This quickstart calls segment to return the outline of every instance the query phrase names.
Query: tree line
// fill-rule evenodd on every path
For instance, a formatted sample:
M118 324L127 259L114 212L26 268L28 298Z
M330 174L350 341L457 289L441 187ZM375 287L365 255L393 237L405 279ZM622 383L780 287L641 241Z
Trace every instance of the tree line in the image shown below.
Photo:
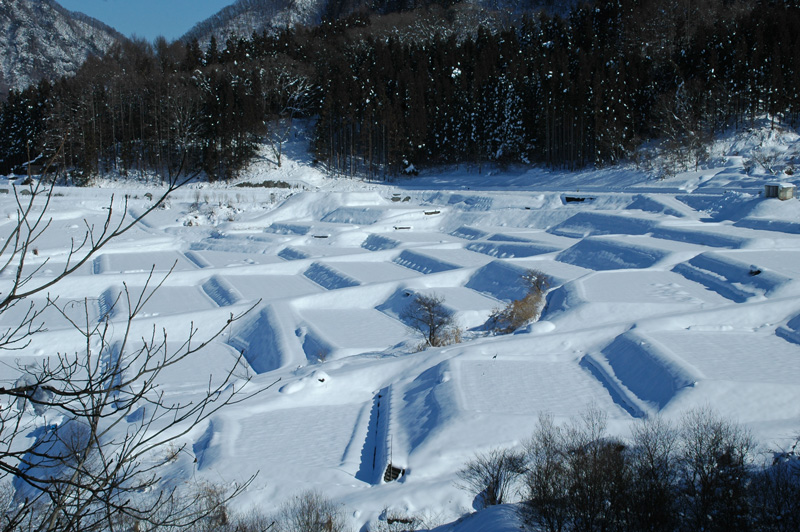
M204 45L200 43L125 41L103 57L91 58L75 76L12 92L0 109L0 172L7 173L34 158L52 156L63 143L59 163L75 181L112 171L125 175L172 174L180 170L204 170L210 179L232 178L251 158L260 143L271 143L277 164L293 118L313 119L315 159L334 175L380 178L435 165L540 163L556 169L611 164L631 155L645 141L664 138L675 152L700 160L704 139L729 127L743 127L763 115L795 127L800 109L800 57L792 52L800 47L800 7L795 0L703 0L694 2L645 0L599 0L571 8L567 14L483 14L464 25L464 6L431 4L411 11L382 15L359 13L311 27L299 27Z
M606 414L592 407L580 417L559 425L552 416L543 414L524 450L498 449L478 454L459 472L460 486L476 495L476 502L481 507L507 503L517 492L522 499L516 507L525 529L546 532L688 532L693 531L720 532L795 531L800 527L800 466L795 445L788 451L771 453L771 461L760 461L754 439L746 429L706 408L689 410L674 424L656 416L636 422L629 440L608 435Z

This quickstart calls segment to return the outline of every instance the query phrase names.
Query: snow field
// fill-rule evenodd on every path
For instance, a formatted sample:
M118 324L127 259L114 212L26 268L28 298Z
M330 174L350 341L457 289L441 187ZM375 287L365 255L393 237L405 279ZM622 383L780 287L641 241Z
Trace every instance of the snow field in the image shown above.
M766 200L757 195L764 179L749 177L735 161L658 183L623 170L557 175L535 170L486 177L463 173L382 184L327 180L311 169L287 164L304 189L246 191L228 220L197 204L196 192L186 189L53 290L65 304L88 298L90 322L122 327L124 308L108 312L126 285L133 294L142 289L154 264L158 280L176 263L174 271L134 321L137 337L163 326L176 341L193 325L201 336L210 334L232 314L257 306L191 362L165 372L162 385L167 396L184 402L207 387L209 374L221 375L241 352L247 364L236 374L253 376L252 387L275 385L251 401L227 408L185 438L188 452L165 474L168 482L240 482L261 471L255 482L237 504L271 510L300 490L317 489L344 506L356 528L377 517L385 507L410 512L434 511L450 522L472 508L472 497L454 486L455 472L477 451L523 444L543 412L565 421L593 404L609 414L611 428L622 435L636 419L657 413L676 420L690 407L709 406L751 428L765 446L783 444L800 426L800 301L800 201ZM71 239L80 234L84 218L97 225L109 198L105 189L61 189L53 205L55 229L31 259L31 268L53 257L41 270L43 278L58 273ZM546 273L552 282L541 321L505 337L488 334L484 324L492 311L526 295L519 278L530 268ZM418 352L423 337L400 319L403 311L416 294L439 296L464 330L465 343ZM46 311L47 329L23 352L1 357L31 364L53 355L53 349L80 352L80 341L58 315ZM463 520L458 531L512 529L508 508L497 508ZM233 191L197 188L216 206L232 201ZM0 315L0 327L12 327L25 313L19 306ZM389 462L407 470L397 482L384 483L382 474ZM137 190L130 206L145 209L142 190ZM11 212L8 198L0 197L2 212ZM14 372L7 365L0 372L6 381ZM79 318L82 307L76 303L68 309ZM265 170L256 168L253 175L272 178Z

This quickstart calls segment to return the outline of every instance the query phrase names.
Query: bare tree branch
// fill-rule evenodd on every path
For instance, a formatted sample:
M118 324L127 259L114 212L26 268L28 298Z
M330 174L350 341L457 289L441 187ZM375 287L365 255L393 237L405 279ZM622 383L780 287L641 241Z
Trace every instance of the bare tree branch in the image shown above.
M85 221L84 236L71 242L64 265L52 276L42 276L43 265L29 268L28 260L36 242L51 228L50 210L55 180L41 179L14 193L17 214L14 223L0 249L0 273L11 273L0 297L0 317L19 304L25 310L15 324L0 332L0 350L25 350L35 335L45 331L44 312L49 309L83 340L75 353L59 352L34 364L17 364L17 381L0 388L0 479L11 479L17 495L14 503L3 513L2 530L65 531L115 530L120 528L170 526L184 529L219 513L219 507L244 490L254 477L226 490L208 486L188 494L161 486L161 472L184 448L183 438L192 430L225 407L249 399L274 385L252 387L243 352L234 358L224 374L209 378L208 384L187 402L171 402L162 387L166 371L220 340L222 335L261 302L232 314L213 331L202 331L192 322L179 342L172 342L167 330L153 325L149 332L140 336L137 318L170 276L176 265L159 278L152 267L142 287L134 290L126 284L108 312L96 320L90 316L90 300L62 302L48 293L49 289L70 276L108 244L131 229L192 177L179 179L179 173L170 178L165 191L139 215L130 213L127 199L110 200L105 216L98 225ZM44 303L37 305L31 298L44 294Z

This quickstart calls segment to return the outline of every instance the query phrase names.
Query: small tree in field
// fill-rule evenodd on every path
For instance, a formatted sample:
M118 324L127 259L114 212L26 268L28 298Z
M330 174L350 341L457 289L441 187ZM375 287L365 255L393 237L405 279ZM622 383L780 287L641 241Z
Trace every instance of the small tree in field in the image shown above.
M510 333L529 322L538 318L543 308L546 292L550 285L550 278L545 274L536 270L529 270L519 278L526 289L526 295L520 299L512 301L502 309L495 309L489 317L489 327L496 332L503 334Z
M494 505L503 504L513 489L516 482L525 469L525 454L508 449L494 449L486 453L479 453L458 472L460 486L478 496L481 507L485 508Z
M345 520L341 508L318 492L314 491L306 491L284 504L275 521L275 532L343 532L346 528Z
M444 298L434 295L427 296L419 293L401 315L401 319L419 331L424 336L428 346L437 347L460 342L460 331L455 322L455 318L452 311L444 306Z

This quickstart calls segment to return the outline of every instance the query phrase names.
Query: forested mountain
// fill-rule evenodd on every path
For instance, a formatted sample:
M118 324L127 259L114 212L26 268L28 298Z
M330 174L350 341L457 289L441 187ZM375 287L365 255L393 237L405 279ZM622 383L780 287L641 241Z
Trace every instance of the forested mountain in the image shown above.
M152 171L165 174L181 169L203 169L210 179L232 178L247 163L259 142L273 142L278 162L282 135L295 117L314 118L315 158L332 174L384 178L409 169L446 164L539 164L563 168L611 164L636 154L638 145L659 138L678 165L698 164L704 157L705 139L732 126L740 127L763 115L796 126L800 115L800 44L800 5L776 0L599 0L573 8L564 15L542 13L516 17L457 6L446 8L436 5L382 16L359 14L309 27L299 27L201 46L196 42L122 43L102 58L92 58L74 77L12 93L0 112L0 173L25 161L28 141L36 153L59 154L60 165L79 176L110 171L121 173ZM471 26L464 31L464 12L472 13Z
M5 94L10 88L21 89L42 79L52 79L76 72L90 54L101 55L114 43L123 37L113 29L94 19L82 14L70 12L52 0L0 0L0 94Z
M460 3L463 12L480 11L502 11L517 14L542 10L552 13L565 13L578 2L574 0L237 0L236 2L196 25L182 37L182 41L189 42L195 39L204 47L213 36L218 43L226 43L228 39L248 38L254 33L260 34L265 31L271 33L299 24L306 25L315 25L323 20L334 21L356 13L364 15L377 14L381 15L418 10L430 6L449 7Z
M320 22L327 0L237 0L236 2L196 25L181 38L186 42L196 39L203 44L208 43L212 35L219 42L223 43L232 36L236 38L247 37L254 33L270 32L300 24L315 24Z

